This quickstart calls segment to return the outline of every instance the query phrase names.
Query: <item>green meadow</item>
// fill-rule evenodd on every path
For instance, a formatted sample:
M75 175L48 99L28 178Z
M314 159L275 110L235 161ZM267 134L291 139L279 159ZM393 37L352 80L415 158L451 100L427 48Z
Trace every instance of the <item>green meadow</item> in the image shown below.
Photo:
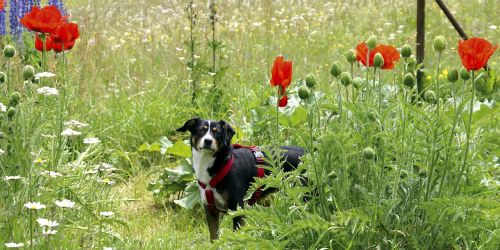
M457 49L460 37L434 1L426 1L425 64L415 64L416 32L416 1L353 0L349 1L303 0L278 1L264 0L191 1L185 0L159 1L66 0L69 21L78 23L79 37L72 49L61 53L47 51L44 55L34 48L34 32L24 31L20 42L7 35L1 38L2 49L12 44L16 50L14 57L0 54L0 81L0 150L0 249L17 242L24 249L445 249L500 249L500 126L499 122L500 52L496 51L488 61L488 70L464 71ZM211 242L190 161L189 135L175 131L192 117L227 121L237 131L233 143L264 146L291 145L303 147L307 152L297 170L285 173L276 167L268 178L256 180L251 192L262 185L279 188L265 203L232 211L222 217L219 241ZM500 8L498 0L446 0L447 5L470 37L480 37L495 45L500 44ZM348 61L348 52L374 35L378 44L393 45L399 52L405 44L411 48L411 57L401 57L393 69L367 68L356 61ZM279 54L293 62L292 82L286 90L288 101L286 107L277 107L277 88L270 85L272 64ZM245 214L247 223L240 231L232 232L232 217ZM434 39L440 35L444 41L444 51L434 49ZM424 74L420 94L414 77L420 69ZM37 75L31 76L25 65L32 65ZM340 75L333 74L332 66L336 61ZM309 185L300 185L301 177L307 177Z

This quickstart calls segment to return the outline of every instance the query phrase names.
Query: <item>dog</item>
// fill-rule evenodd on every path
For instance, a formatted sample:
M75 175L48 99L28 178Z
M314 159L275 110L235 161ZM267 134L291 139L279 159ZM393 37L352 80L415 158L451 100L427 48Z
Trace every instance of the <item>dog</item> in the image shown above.
M231 210L235 211L239 207L243 208L245 204L244 198L249 188L257 177L263 177L271 172L258 166L266 165L265 154L257 147L246 147L231 143L231 139L235 134L235 130L224 120L217 121L205 120L198 118L192 118L176 131L184 132L189 131L191 134L190 141L192 152L192 164L199 186L200 194L206 216L211 241L218 239L218 235L220 214ZM304 150L299 147L284 146L280 148L283 171L290 171L297 168L300 162L300 157L304 154ZM258 189L247 203L251 205L276 189L268 188L264 190ZM244 219L241 215L233 218L233 230L237 230L244 225Z

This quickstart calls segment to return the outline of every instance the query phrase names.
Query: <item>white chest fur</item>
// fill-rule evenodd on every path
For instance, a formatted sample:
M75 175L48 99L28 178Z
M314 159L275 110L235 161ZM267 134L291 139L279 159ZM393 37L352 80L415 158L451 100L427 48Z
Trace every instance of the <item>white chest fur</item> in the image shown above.
M205 190L212 190L215 198L217 208L220 210L226 210L227 205L224 199L221 194L217 192L217 190L209 185L209 183L212 177L208 174L208 168L212 167L214 163L215 159L212 152L207 150L197 150L193 148L192 151L192 162L196 177L198 180L206 184L206 188L204 190L200 185L199 187L201 199L204 204L208 204L206 198L205 194Z

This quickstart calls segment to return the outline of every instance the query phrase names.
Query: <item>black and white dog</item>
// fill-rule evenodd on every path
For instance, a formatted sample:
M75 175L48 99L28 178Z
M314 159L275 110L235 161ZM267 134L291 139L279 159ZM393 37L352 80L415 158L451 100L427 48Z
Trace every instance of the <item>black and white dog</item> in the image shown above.
M189 131L191 135L190 142L192 150L192 163L199 186L201 198L204 205L211 240L218 239L220 213L235 210L239 207L244 207L244 198L255 177L261 177L270 173L257 165L265 165L264 156L257 147L247 147L231 145L231 140L235 133L234 129L226 122L222 120L218 121L203 120L199 118L194 118L187 121L182 127L176 130L182 132ZM300 162L300 158L304 153L304 149L297 147L281 147L282 152L283 171L289 171L296 168ZM244 224L243 217L234 217L233 222L233 229L236 230ZM258 189L259 195L254 194L252 198L256 200L275 190L269 188L263 191Z

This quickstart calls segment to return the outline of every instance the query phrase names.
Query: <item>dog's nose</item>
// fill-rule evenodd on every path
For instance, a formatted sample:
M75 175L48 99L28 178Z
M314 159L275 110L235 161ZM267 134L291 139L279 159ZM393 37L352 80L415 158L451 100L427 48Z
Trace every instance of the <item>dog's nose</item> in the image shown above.
M204 142L205 146L210 146L211 145L213 141L210 139L205 139Z

